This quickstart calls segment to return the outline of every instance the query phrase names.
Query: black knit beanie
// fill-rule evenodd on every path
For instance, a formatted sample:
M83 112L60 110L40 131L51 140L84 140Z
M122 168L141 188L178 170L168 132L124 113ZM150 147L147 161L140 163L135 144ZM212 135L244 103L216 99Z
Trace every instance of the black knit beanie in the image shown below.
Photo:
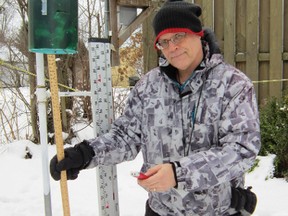
M154 43L154 47L156 48L155 44L156 44L160 36L166 33L184 32L197 34L202 37L203 35L202 25L200 19L198 18L202 12L201 8L198 5L179 0L168 0L161 8L154 17L153 24L154 31L156 38Z

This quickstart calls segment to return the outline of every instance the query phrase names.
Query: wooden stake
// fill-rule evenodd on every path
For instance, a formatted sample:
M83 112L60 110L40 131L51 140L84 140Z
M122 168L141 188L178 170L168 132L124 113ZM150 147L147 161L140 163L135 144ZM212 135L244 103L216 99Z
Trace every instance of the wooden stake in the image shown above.
M55 139L57 152L57 157L58 161L64 159L64 151L62 133L62 128L60 112L59 100L58 91L58 87L57 70L56 66L55 55L47 55L48 63L49 75L50 83L50 87L52 103L53 118L54 126ZM69 199L68 195L67 178L66 171L62 171L61 174L60 185L61 189L62 203L63 208L64 216L70 216Z

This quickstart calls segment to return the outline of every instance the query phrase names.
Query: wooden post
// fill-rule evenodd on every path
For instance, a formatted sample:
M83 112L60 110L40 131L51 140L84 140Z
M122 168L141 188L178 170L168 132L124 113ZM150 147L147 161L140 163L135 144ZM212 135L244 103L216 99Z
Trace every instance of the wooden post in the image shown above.
M146 73L152 69L158 66L158 56L157 52L154 47L154 39L155 37L153 29L151 25L154 15L155 17L155 12L152 14L143 21L143 44L144 64L144 73Z
M214 2L214 31L216 36L218 40L219 45L222 52L223 54L224 50L224 5L224 0L217 0L217 2Z
M202 22L206 28L207 26L213 30L214 30L214 12L213 14L214 6L214 1L208 0L202 0L202 12L201 19L202 17ZM196 0L195 3L197 3Z
M283 46L284 50L283 57L283 76L286 80L288 77L288 39L287 41L288 35L288 2L287 0L283 2L284 6L284 35L284 42ZM286 82L284 82L283 90L288 88L288 83Z
M260 54L259 55L259 80L268 80L269 78L269 57L270 59L269 50L269 32L270 26L269 24L270 20L270 16L269 12L270 10L269 1L264 0L260 0L259 13L259 53L266 54L264 55L268 56L267 60L263 61L261 61L260 57L262 58ZM269 96L269 83L260 83L259 86L259 96L258 96L260 104L265 104L266 100Z
M282 8L283 3L282 0L272 0L274 1L270 1L270 66L269 68L270 80L282 79L283 77L283 64L282 60L283 42L283 6ZM276 83L270 83L269 91L269 96L280 97L282 93L282 83L284 82L280 82Z
M113 46L113 48L111 54L111 66L117 66L120 64L119 47L120 47L119 43L118 34L118 20L117 16L118 16L117 8L117 4L116 0L111 0L109 1L110 19L110 25L112 34L111 37L111 43Z
M235 65L235 52L236 54L235 47L235 20L236 14L235 16L236 8L236 4L235 0L224 0L224 57L226 61L227 62L232 65Z
M259 67L258 63L259 41L259 32L258 28L259 24L259 18L258 20L259 14L259 2L257 1L247 1L247 11L246 22L247 28L246 26L247 31L246 40L246 73L249 78L254 81L260 80L259 79L259 73L258 69ZM254 84L255 86L255 91L258 99L258 84Z
M64 157L63 139L62 136L62 128L60 112L59 100L58 91L58 85L57 72L55 59L55 55L47 55L49 72L50 86L52 104L53 118L54 126L55 140L57 152L57 157L58 161L62 160ZM67 178L66 171L61 171L60 188L61 186L62 203L64 216L70 216L69 200L68 195Z

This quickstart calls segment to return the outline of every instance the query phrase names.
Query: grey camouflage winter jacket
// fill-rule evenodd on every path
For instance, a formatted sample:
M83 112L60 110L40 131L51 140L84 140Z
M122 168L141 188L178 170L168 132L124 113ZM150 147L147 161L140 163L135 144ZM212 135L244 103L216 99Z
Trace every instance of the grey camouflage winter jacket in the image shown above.
M224 63L221 54L215 54L208 58L209 48L205 46L206 57L187 82L181 85L172 79L160 68L153 69L142 78L131 91L123 115L115 121L110 132L89 142L96 154L89 167L100 165L110 165L134 159L141 149L144 162L142 169L144 172L149 168L157 164L179 161L181 165L177 170L178 187L162 193L156 192L149 192L149 205L158 214L168 216L195 215L199 216L228 215L231 197L231 186L244 186L244 173L251 167L260 148L260 134L257 104L253 85L249 79L240 71L228 64Z

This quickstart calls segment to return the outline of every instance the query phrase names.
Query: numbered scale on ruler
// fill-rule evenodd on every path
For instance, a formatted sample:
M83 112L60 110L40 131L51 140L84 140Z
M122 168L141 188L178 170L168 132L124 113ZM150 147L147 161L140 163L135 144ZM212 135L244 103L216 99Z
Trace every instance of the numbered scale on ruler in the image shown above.
M98 136L103 134L109 131L112 122L114 118L113 111L112 86L111 76L110 53L110 44L108 39L98 38L89 38L89 59L90 69L91 91L91 101L93 113L93 119L95 135ZM97 169L98 198L100 209L100 215L105 216L115 216L119 215L118 191L117 180L117 173L116 166L99 166Z

